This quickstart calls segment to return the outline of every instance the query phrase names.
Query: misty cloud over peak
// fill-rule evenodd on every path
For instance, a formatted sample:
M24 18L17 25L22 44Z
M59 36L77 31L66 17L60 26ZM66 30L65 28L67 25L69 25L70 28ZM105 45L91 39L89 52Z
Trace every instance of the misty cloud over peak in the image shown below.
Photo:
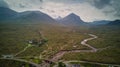
M56 18L60 16L63 17L67 16L68 14L73 12L74 13L75 13L80 16L81 16L81 20L82 18L85 22L86 21L90 22L88 21L103 20L111 20L120 19L120 0L0 0L0 6L4 7L8 7L16 11L20 12L30 10L38 10L43 12L46 13L54 18Z

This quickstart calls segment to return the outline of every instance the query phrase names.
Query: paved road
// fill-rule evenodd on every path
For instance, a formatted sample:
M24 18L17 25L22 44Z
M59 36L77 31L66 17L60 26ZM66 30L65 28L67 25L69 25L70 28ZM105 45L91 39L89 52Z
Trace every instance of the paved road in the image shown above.
M15 56L16 56L22 53L28 49L28 48L34 46L29 44L24 48L24 49L14 55Z
M0 58L0 59L9 60L13 60L23 62L31 64L36 67L42 67L40 65L32 62L21 59L13 58Z
M73 60L69 61L62 62L65 63L67 67L71 66L69 64L70 62L74 62L87 63L93 64L104 65L109 65L113 66L120 67L120 65L112 64L108 64L95 62L84 61Z

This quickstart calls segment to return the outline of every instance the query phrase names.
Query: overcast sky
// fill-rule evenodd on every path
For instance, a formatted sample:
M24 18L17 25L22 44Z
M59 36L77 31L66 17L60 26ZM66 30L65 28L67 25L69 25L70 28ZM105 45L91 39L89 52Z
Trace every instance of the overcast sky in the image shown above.
M20 12L28 10L39 10L49 15L54 18L57 18L59 16L64 17L69 14L72 13L74 13L80 16L82 20L89 22L99 20L111 20L120 19L120 0L0 0L0 6L4 7L8 7L16 11Z

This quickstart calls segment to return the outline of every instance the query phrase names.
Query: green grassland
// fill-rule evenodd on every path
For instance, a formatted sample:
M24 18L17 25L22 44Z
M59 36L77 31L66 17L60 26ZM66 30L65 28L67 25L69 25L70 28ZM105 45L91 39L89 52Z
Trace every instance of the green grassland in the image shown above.
M8 59L4 60L0 59L0 66L3 67L23 67L21 66L28 67L34 67L32 65L27 63L18 61L12 60L6 60Z
M79 49L83 50L85 49L89 49L89 48L80 44L81 41L85 39L91 37L86 34L83 33L90 33L94 34L98 36L98 39L93 40L88 42L90 45L95 47L99 49L99 48L103 48L110 47L102 51L99 51L95 53L69 53L65 54L62 58L64 60L81 60L97 62L105 63L109 63L120 64L119 55L120 57L120 39L119 32L120 34L119 27L112 26L94 27L89 29L84 27L78 27L74 28L61 26L56 24L36 23L22 23L18 22L18 23L13 22L9 23L0 23L0 56L5 55L14 55L25 48L28 44L28 40L35 39L39 40L40 38L40 34L39 36L38 32L41 32L43 38L47 40L47 42L39 46L36 46L36 45L29 48L20 54L16 56L21 58L30 60L31 56L33 58L35 57L40 58L38 57L45 58L45 59L50 57L56 53L61 50L68 50ZM33 60L33 62L37 62L37 60Z
M42 57L43 58L47 58L59 51L61 50L65 50L80 49L89 49L88 47L84 46L83 46L79 43L84 39L89 37L88 35L84 34L79 31L74 30L70 28L57 25L52 24L34 23L25 23L15 22L17 23L11 22L12 23L8 22L10 23L0 23L0 46L3 46L0 49L0 55L12 55L10 54L14 55L25 48L28 44L28 40L35 39L39 40L40 38L38 32L41 32L43 38L44 38L49 41L46 42L46 43L40 46L33 46L29 48L25 51L18 55L16 56L19 57L23 57L23 58L31 56L31 57L35 56L39 57L40 54ZM72 47L75 46L77 47Z
M69 63L74 65L75 64L79 65L83 67L109 67L106 65L101 65L97 64L85 63L75 62L71 62Z
M104 48L104 50L96 52L97 53L68 53L64 55L62 59L67 60L78 60L89 61L98 62L105 63L120 64L120 60L118 60L120 57L120 39L119 32L120 34L119 27L113 26L105 26L101 27L97 27L91 28L92 33L91 31L91 33L97 35L98 37L99 38L94 40L88 41L89 44L99 49Z

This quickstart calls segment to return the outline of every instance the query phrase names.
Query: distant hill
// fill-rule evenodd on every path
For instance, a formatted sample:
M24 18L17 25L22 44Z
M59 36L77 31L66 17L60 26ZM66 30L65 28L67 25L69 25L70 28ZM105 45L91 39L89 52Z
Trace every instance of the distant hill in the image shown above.
M73 13L72 13L67 16L63 18L58 20L58 22L63 23L61 24L68 25L79 26L85 24L87 24L82 20L81 19L78 15L77 15Z
M108 25L120 25L120 20L114 20L116 21L112 21L107 24Z
M11 19L18 14L18 13L13 10L9 9L10 8L0 7L0 20L6 20Z
M109 23L110 22L112 21L104 20L100 20L102 21L94 21L89 24L94 25L104 25Z
M48 15L39 11L27 11L19 13L15 11L8 8L0 7L0 21L18 21L16 20L20 21L19 20L25 21L28 22L26 21L31 22L29 21L36 22L55 22L55 20Z
M19 13L19 15L15 18L22 20L36 21L49 22L55 22L55 20L48 15L39 11L27 11Z

